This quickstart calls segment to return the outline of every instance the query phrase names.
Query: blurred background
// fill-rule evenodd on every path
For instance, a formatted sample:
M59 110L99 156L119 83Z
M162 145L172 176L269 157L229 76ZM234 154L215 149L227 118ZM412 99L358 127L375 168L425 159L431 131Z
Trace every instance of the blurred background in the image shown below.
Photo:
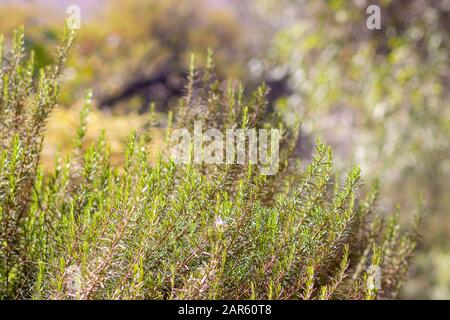
M400 298L450 299L450 140L450 108L449 99L450 77L449 53L450 31L450 0L413 0L405 1L379 0L258 0L250 1L228 0L0 0L0 33L10 38L13 29L25 25L27 47L35 51L38 66L43 67L51 62L54 45L58 43L64 21L71 15L66 10L71 5L80 6L81 22L77 45L68 63L60 106L49 121L42 164L48 169L54 167L55 154L62 154L71 148L78 121L78 114L85 91L89 88L93 89L96 107L90 118L88 137L93 140L103 129L111 141L114 161L120 161L119 154L131 130L145 131L149 130L149 110L153 104L158 118L158 125L152 128L152 153L156 153L163 138L167 114L182 93L191 53L201 65L206 58L208 48L213 48L219 79L240 79L248 90L265 81L270 89L268 109L279 111L289 123L298 115L302 123L297 153L301 159L309 160L316 137L333 146L338 170L345 170L353 163L361 164L366 185L379 176L382 186L381 199L378 205L383 211L395 210L398 205L403 217L408 220L423 196L427 204L427 223L422 235L423 240ZM381 30L369 30L366 26L367 6L375 4L381 7Z

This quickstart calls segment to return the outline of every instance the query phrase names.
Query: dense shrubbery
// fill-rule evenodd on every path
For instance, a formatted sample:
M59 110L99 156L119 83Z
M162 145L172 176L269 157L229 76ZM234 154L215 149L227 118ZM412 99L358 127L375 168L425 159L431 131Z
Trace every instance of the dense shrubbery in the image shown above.
M67 32L65 43L58 51L56 64L35 75L32 56L26 57L23 44L23 32L15 33L12 50L1 49L0 139L2 146L0 158L0 298L101 299L156 299L202 298L290 299L337 298L352 299L393 298L407 272L409 260L416 243L416 230L400 232L396 214L386 220L375 212L376 188L361 199L357 192L361 171L356 167L351 169L343 183L334 175L330 148L318 142L312 162L303 171L290 155L297 137L276 116L264 114L266 88L262 86L251 96L231 85L224 90L211 76L211 62L200 75L192 67L184 97L169 131L175 127L189 127L194 119L201 118L219 129L233 125L258 128L273 127L282 129L280 172L275 176L258 175L256 166L223 165L209 166L177 165L162 155L154 166L150 164L145 147L146 139L133 133L125 152L123 165L116 168L111 165L108 142L103 136L87 149L83 147L87 116L90 107L89 96L83 109L74 151L65 159L58 159L55 172L44 176L38 164L46 119L58 101L59 87L58 78L73 39L73 35ZM381 270L380 289L372 284L370 271Z

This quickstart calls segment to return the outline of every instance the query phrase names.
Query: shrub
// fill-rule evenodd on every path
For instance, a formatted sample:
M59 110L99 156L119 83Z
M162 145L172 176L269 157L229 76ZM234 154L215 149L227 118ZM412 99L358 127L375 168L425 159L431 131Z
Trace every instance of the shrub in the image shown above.
M132 132L121 167L113 167L110 162L110 148L104 135L87 148L83 147L87 115L91 106L89 93L82 112L74 151L64 159L55 159L57 165L54 173L44 176L38 164L46 118L57 103L60 85L58 81L67 53L73 42L73 34L66 32L64 44L58 51L57 63L36 75L33 68L33 55L26 58L22 31L16 31L11 50L1 49L1 68L0 131L2 147L0 164L0 297L5 298L63 299L328 299L393 298L405 276L416 241L417 220L411 232L400 232L396 214L386 219L376 213L377 186L362 199L357 192L360 175L358 167L351 168L343 182L333 173L331 149L319 141L312 161L303 171L292 155L297 130L284 126L276 114L265 114L266 88L262 86L249 96L239 85L222 88L214 78L211 57L201 73L191 67L185 94L173 122L168 127L168 135L174 127L191 127L193 120L201 119L218 129L239 125L243 128L278 128L282 131L280 167L277 176L259 175L257 165L179 165L161 154L156 164L150 165L145 147L147 139ZM381 274L379 286L376 280L378 270Z

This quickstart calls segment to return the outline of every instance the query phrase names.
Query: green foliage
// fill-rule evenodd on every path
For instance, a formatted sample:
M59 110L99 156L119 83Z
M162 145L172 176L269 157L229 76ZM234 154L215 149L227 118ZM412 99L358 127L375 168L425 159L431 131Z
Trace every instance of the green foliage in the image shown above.
M15 33L12 49L1 55L1 88L0 227L0 297L5 298L63 299L317 299L369 299L394 297L404 277L416 242L416 227L410 232L400 231L396 215L386 220L376 213L377 188L361 198L358 192L360 168L351 168L342 184L334 174L330 148L319 142L312 161L304 170L291 158L296 131L284 126L277 115L264 115L266 90L264 85L249 95L239 86L222 87L213 78L211 59L202 75L192 66L184 97L169 129L190 126L193 120L202 119L221 130L232 124L248 128L280 128L282 132L280 170L277 176L259 175L256 166L222 165L210 166L178 165L161 155L155 165L151 165L145 147L145 139L131 133L122 166L116 168L111 165L109 144L103 136L84 151L82 141L85 135L87 114L91 106L89 93L82 113L74 151L67 159L56 159L58 165L52 174L44 176L38 165L43 131L47 117L57 102L59 90L58 77L74 37L69 33L57 56L58 63L34 76L32 58L26 60L23 48L23 32ZM368 269L381 270L380 287L372 286L373 276Z

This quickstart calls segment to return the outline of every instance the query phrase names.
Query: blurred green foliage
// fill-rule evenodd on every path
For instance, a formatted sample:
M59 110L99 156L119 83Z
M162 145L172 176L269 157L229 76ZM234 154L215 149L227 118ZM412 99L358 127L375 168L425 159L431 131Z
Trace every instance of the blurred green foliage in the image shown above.
M393 208L398 202L406 212L413 211L422 195L428 204L430 215L422 246L422 254L418 256L411 280L404 289L404 297L436 298L450 298L448 291L450 284L444 273L450 257L450 199L447 195L450 178L449 42L450 26L450 0L423 1L309 0L202 1L111 0L82 23L76 51L68 63L61 99L62 104L69 106L77 102L86 88L92 87L97 98L106 101L112 97L120 97L126 88L134 88L136 82L146 80L152 83L117 101L112 109L107 103L102 107L120 114L145 111L153 100L165 112L164 105L172 107L175 101L167 97L179 94L191 52L203 60L208 48L214 48L219 78L241 78L248 88L255 82L286 79L282 97L277 99L276 108L283 113L287 122L300 115L302 124L298 142L299 158L310 158L315 138L320 137L335 149L336 166L340 171L351 162L360 163L366 178L380 177L383 182L379 207ZM26 46L35 50L37 66L52 63L48 48L55 43L55 33L66 13L61 9L28 5L9 5L0 9L0 33L8 33L22 23L27 29ZM382 30L367 30L366 25L366 9L371 3L381 6ZM71 122L63 115L56 118L60 129L54 132L51 120L48 135L57 140L66 126L59 123ZM132 115L124 115L131 125L144 126ZM99 122L111 123L110 118L104 117ZM115 139L126 140L120 132ZM279 90L269 83L272 92Z

